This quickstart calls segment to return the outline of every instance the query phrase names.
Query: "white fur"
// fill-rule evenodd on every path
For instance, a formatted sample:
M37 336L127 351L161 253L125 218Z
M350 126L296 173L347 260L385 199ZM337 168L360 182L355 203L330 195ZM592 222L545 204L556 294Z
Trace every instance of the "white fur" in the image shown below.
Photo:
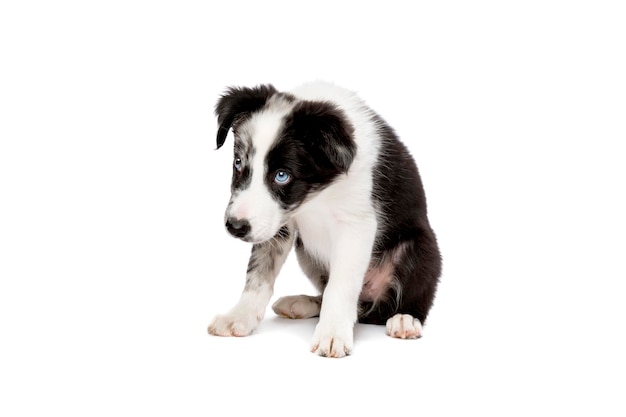
M264 286L253 292L247 291L243 292L239 301L227 314L221 315L217 315L209 326L209 333L220 336L247 336L255 329L264 316L265 310L273 291L270 287Z

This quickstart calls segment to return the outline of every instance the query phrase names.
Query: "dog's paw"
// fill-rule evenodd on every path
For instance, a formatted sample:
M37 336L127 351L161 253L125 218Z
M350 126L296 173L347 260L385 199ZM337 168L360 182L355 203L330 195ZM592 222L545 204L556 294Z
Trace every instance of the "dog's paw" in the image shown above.
M238 336L236 337L248 336L257 326L260 320L261 319L252 315L242 315L229 313L224 315L217 315L213 320L209 326L208 329L209 334L220 336Z
M329 326L320 322L316 328L312 343L311 352L324 357L340 358L351 354L353 349L353 326L351 323L342 326L334 323Z
M304 295L300 295L298 296L287 296L281 298L273 304L272 309L278 315L282 317L294 319L299 319L315 317L319 315L321 306L321 296L316 297Z
M422 337L422 326L419 320L407 314L397 314L387 320L386 325L386 334L392 337L403 339L414 339Z

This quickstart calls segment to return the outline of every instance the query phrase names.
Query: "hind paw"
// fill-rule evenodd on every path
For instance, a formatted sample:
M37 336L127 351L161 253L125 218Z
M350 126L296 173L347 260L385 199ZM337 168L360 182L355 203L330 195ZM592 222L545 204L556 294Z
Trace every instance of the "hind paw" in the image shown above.
M386 334L392 337L403 339L414 339L422 337L422 325L419 320L407 314L397 314L386 321Z
M319 316L321 305L321 296L316 297L304 295L297 296L287 296L281 298L273 304L272 309L278 315L285 318L298 319L314 317Z

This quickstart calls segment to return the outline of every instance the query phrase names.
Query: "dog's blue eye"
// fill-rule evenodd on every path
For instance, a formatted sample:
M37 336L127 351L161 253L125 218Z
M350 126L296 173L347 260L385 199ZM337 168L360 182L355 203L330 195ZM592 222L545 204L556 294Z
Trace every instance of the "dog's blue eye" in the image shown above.
M240 158L235 158L234 163L234 168L238 171L240 171L242 168L242 162Z
M288 183L291 179L290 175L287 172L280 170L276 172L276 173L274 181L278 184L280 185L284 185Z

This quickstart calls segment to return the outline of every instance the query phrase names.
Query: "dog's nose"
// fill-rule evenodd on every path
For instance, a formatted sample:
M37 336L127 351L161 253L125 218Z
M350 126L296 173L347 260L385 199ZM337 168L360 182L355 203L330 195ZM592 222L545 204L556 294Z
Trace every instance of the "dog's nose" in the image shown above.
M242 220L233 218L229 218L226 222L226 227L230 234L238 238L243 238L249 233L251 228L250 223L246 220Z

